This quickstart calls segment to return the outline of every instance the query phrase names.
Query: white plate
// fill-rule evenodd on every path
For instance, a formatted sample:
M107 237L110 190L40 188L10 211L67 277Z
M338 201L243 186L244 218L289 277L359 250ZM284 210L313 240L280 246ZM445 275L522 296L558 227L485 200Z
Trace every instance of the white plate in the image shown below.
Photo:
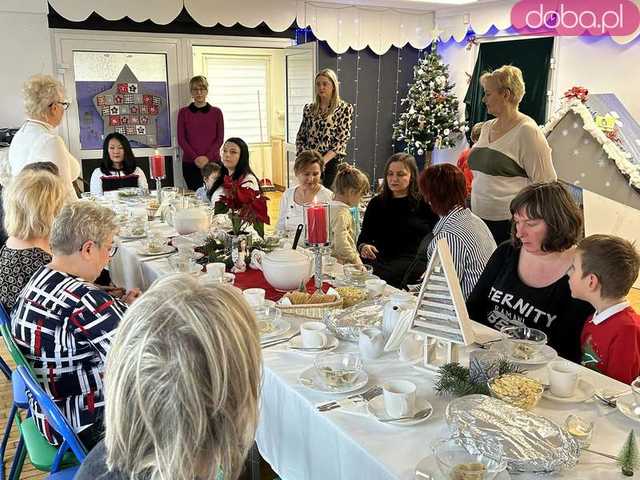
M429 419L433 413L433 407L426 397L416 396L415 409L414 413L423 410L427 408L431 408L431 411L428 416L418 419L409 419L387 422L387 424L399 426L412 426L423 422ZM378 420L390 418L385 409L384 402L384 395L380 395L368 402L367 407L368 413Z
M640 422L640 405L636 404L633 394L629 394L618 398L616 402L617 408L622 414L631 419L637 422Z
M287 348L297 353L306 354L312 354L325 353L330 352L336 349L339 344L339 340L333 336L327 335L328 342L325 348L316 350L305 350L300 336L292 338L287 344Z
M162 255L176 251L174 247L169 245L165 245L157 252L149 252L142 246L136 249L136 253L139 255L144 256L155 256Z
M365 386L368 381L368 375L365 371L361 371L353 384L348 386L340 387L330 387L319 381L313 365L302 372L301 372L298 378L298 382L305 387L318 392L333 394L349 393L357 390Z
M524 360L512 357L511 355L506 355L505 346L502 341L496 342L490 345L489 350L505 355L508 360L514 364L529 365L543 365L553 360L557 357L557 352L551 347L547 345L543 345L540 349L540 352L534 357L530 359Z
M268 333L261 334L261 341L268 339L274 339L288 331L290 328L290 323L282 318L278 319L267 318L257 319L259 329L262 322L269 322L273 324L274 330Z
M593 397L595 390L594 386L591 383L584 379L580 378L577 385L576 390L572 396L568 397L559 397L555 395L548 389L543 392L543 397L553 401L564 403L581 403Z
M146 233L143 233L139 235L129 235L119 234L118 237L123 240L133 240L145 238L147 236Z
M450 480L444 476L443 476L438 468L436 458L432 455L422 459L416 466L415 475L415 480ZM511 480L512 478L506 470L494 476L494 480Z

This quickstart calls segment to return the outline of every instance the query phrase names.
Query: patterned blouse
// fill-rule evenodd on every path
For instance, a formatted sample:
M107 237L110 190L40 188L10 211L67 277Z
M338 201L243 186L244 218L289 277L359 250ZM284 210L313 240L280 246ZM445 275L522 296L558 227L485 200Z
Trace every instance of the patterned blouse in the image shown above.
M11 329L16 343L33 368L35 375L46 391L54 400L77 433L90 426L103 416L104 403L103 378L106 357L119 324L127 308L126 304L99 289L93 284L68 274L44 266L36 272L19 296L11 316ZM32 402L31 406L37 427L53 445L57 440L36 403Z
M296 139L296 144L297 154L304 150L316 150L322 154L324 154L329 151L334 151L338 157L344 157L346 153L347 144L350 138L351 128L353 113L353 105L341 100L332 115L325 117L320 114L314 114L312 111L313 104L308 104L304 106L303 117Z
M34 273L44 265L48 264L51 260L51 256L46 252L40 248L14 249L4 246L0 251L0 302L5 308L7 312L11 312L19 294L23 288L28 282Z

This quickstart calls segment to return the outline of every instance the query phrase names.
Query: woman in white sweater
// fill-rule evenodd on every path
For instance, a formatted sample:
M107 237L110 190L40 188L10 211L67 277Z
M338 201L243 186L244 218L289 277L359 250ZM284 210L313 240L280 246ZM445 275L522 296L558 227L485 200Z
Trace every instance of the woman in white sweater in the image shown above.
M80 162L70 154L61 137L54 130L61 122L65 111L71 103L65 101L64 89L61 83L49 75L37 75L30 78L24 85L23 91L26 111L28 118L12 140L9 151L9 161L12 176L16 176L26 165L38 162L50 162L55 164L64 183L67 199L72 200L77 200L77 195L74 188L73 183L81 174Z
M136 166L135 162L135 158L128 140L124 135L116 132L108 135L105 139L103 145L103 155L101 167L95 169L91 176L90 187L91 193L95 195L101 195L106 191L114 190L125 187L137 187L147 189L148 185L146 177L141 168Z
M321 154L314 150L305 150L298 155L294 164L294 172L299 184L289 188L283 194L280 206L280 214L276 230L283 232L296 230L298 224L304 224L303 213L303 205L314 201L321 202L330 202L333 197L333 192L321 184L321 177L324 166L324 160Z

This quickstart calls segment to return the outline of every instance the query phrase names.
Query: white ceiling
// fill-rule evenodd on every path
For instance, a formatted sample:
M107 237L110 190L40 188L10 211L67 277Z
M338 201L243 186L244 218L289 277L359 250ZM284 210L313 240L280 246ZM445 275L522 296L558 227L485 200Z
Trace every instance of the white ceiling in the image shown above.
M406 9L433 11L440 11L466 7L467 6L476 6L482 3L504 3L506 7L510 8L513 2L497 0L320 0L316 2L312 0L306 3L351 5L361 7L380 7Z

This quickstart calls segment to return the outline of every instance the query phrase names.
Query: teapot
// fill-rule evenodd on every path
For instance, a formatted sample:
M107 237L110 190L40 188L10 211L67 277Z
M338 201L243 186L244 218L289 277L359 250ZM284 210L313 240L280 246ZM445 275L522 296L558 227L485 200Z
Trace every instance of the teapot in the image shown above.
M390 298L385 305L383 312L383 328L382 328L384 336L388 339L393 331L403 311L411 308L413 303L413 297L403 292L395 292L390 297Z
M268 283L278 290L286 291L297 289L301 283L306 283L313 274L313 258L302 250L284 249L276 249L261 258L259 262Z
M209 214L205 208L194 204L191 200L186 197L179 197L170 201L165 211L164 219L168 224L172 225L177 232L181 235L185 235L195 232L207 232L210 224L210 218Z
M367 359L374 359L380 357L384 350L385 340L383 333L380 329L371 327L361 330L358 343L361 357Z

